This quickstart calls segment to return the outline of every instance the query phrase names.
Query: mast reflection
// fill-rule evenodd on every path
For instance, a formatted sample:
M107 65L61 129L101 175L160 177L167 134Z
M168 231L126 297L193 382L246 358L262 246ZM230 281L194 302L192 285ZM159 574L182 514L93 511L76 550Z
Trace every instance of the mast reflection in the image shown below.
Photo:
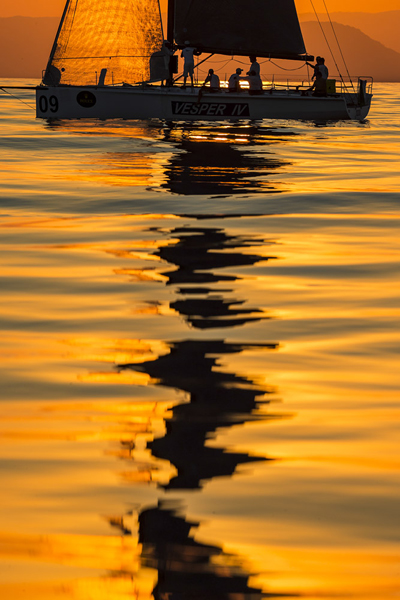
M187 519L185 513L185 507L177 500L159 500L157 504L144 507L139 510L136 523L137 533L130 530L125 524L125 517L108 519L111 526L118 529L123 536L137 536L139 546L138 563L138 570L132 573L133 590L137 592L136 597L141 597L136 584L136 578L140 578L146 571L148 580L150 575L153 585L143 597L151 597L155 600L239 600L260 600L264 598L281 598L298 597L297 593L267 592L262 588L250 584L250 578L259 575L250 569L246 559L238 554L225 552L222 546L201 542L196 539L196 531L201 523ZM130 520L132 511L125 516ZM150 571L156 571L156 577Z
M139 541L142 545L142 566L157 570L158 579L152 593L155 600L233 600L256 600L267 597L277 597L269 594L263 594L262 590L249 585L249 574L241 563L240 557L225 553L221 547L202 543L195 540L191 532L199 523L189 521L178 512L178 508L171 503L159 502L158 507L150 507L142 510L139 516Z
M241 464L267 459L242 452L231 452L222 447L211 447L208 443L218 430L258 419L277 418L267 414L261 409L271 389L255 385L248 377L223 371L218 367L221 357L255 350L259 352L275 350L278 344L234 344L218 338L206 340L191 339L169 342L170 352L151 361L120 365L120 369L129 369L146 373L158 385L181 390L188 394L190 400L172 408L172 418L166 420L166 436L153 440L148 446L153 456L167 461L176 468L177 474L159 486L168 489L199 489L211 478L223 476L232 476ZM219 328L232 328L269 317L263 310L245 305L245 300L226 296L233 291L230 285L241 278L233 270L238 267L248 266L274 258L265 254L266 241L252 236L229 235L222 227L177 227L167 232L168 237L177 243L161 244L155 252L156 256L176 268L160 272L167 285L176 285L180 298L170 304L193 328L204 330ZM228 284L229 287L213 287L220 283ZM151 229L165 235L165 230ZM232 274L220 270L231 268ZM259 254L255 251L258 246L263 249Z
M189 401L175 406L172 410L172 417L166 421L166 435L149 443L149 447L153 456L169 461L177 470L177 475L172 477L167 484L159 484L165 489L200 489L206 481L216 477L233 475L238 466L246 463L268 459L241 452L231 452L222 447L211 447L206 444L220 428L226 428L256 420L276 419L278 415L268 415L261 408L269 402L265 397L271 393L270 389L256 385L245 377L220 371L218 361L224 355L241 353L250 350L274 350L277 346L273 344L259 344L249 345L228 343L222 340L210 340L206 341L188 340L170 344L171 352L155 360L139 364L121 364L120 369L131 369L147 373L155 380L157 384L189 393Z
M182 315L196 329L226 328L237 326L269 317L259 308L247 308L243 306L246 300L234 298L224 298L223 294L232 293L232 288L211 288L203 284L211 284L233 282L241 278L236 275L217 271L221 269L253 265L261 261L270 260L275 257L245 252L246 248L252 248L262 244L264 247L267 242L250 237L228 235L223 228L189 227L172 229L170 236L178 240L176 244L160 247L155 254L168 263L178 266L175 270L162 272L162 275L167 278L167 285L181 285L177 290L180 298L169 305Z

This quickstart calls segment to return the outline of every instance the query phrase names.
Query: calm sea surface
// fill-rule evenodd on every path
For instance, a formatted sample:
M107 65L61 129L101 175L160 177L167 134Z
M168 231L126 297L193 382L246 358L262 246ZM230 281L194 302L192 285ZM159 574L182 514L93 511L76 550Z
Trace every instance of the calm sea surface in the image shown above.
M24 90L0 95L1 296L0 547L0 597L5 600L151 600L253 600L288 597L316 600L330 598L387 599L400 597L399 323L400 311L400 84L377 84L368 122L342 122L325 126L284 121L230 124L178 124L172 127L156 122L35 121L33 93ZM3 80L2 85L35 82Z

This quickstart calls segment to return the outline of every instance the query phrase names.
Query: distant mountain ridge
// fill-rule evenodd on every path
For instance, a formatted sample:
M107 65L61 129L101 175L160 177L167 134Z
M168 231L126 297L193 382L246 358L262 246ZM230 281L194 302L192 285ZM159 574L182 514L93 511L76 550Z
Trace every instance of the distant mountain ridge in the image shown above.
M46 66L59 22L59 17L9 17L0 19L0 77L5 78L21 77L41 79L41 75ZM400 81L400 53L365 34L357 28L337 22L334 26L351 75L370 75L377 81ZM306 21L302 20L302 28L307 50L311 53L325 56L331 75L335 76L335 66L318 23L314 20ZM341 71L345 74L339 52L329 25L324 28ZM262 74L266 75L274 72L277 76L282 75L285 79L286 73L268 62L262 69ZM388 13L379 13L373 15L377 23L385 21ZM304 77L307 71L295 71L299 76ZM400 16L400 11L390 11L396 16ZM286 66L283 60L276 63ZM366 21L371 17L364 14ZM349 13L353 15L362 13Z
M335 12L329 15L333 22L354 27L360 30L374 40L381 42L385 46L394 50L400 53L400 10L389 11L376 13L350 12ZM317 14L328 36L331 30L328 16L325 14ZM300 22L316 21L316 17L314 13L304 13L299 15Z
M393 82L400 81L400 53L385 46L380 42L372 39L361 31L353 27L339 23L333 23L336 35L340 43L340 47L345 59L349 73L353 76L363 76L370 75L377 81ZM324 36L318 23L314 21L302 22L302 30L307 50L325 57L331 75L336 74L336 69ZM342 75L346 75L346 70L342 60L341 55L332 32L326 31L329 44Z

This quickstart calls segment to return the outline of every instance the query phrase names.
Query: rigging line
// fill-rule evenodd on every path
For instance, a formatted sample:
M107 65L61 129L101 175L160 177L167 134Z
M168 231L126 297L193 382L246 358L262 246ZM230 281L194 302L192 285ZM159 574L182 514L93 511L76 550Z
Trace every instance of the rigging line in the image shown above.
M70 10L71 0L68 0L65 9L62 20L60 23L59 28L55 42L55 49L54 54L52 57L52 61L53 63L55 53L57 52L58 41L62 31L63 30L66 17L69 16ZM76 0L73 10L71 23L69 29L67 33L67 38L64 44L64 50L59 52L66 52L68 47L69 41L72 33L72 29L77 9L78 1L80 0Z
M66 57L58 58L54 59L53 63L69 60L88 60L103 59L124 58L150 58L151 54L147 54L143 55L122 55L90 56L86 56Z
M269 62L278 68L283 70L291 72L292 71L297 71L303 68L307 63L304 63L299 66L299 67L291 69L285 68L279 65L271 60L267 61L268 62Z
M214 64L219 64L225 62L226 65L227 63L232 61L233 60L233 56L232 58L229 58L226 62L224 59L220 60L215 60L214 58L213 63Z
M33 109L36 107L32 105L23 100L17 96L7 91L5 88L1 87L0 86L0 90L1 90L8 94L14 98L27 105L29 108Z
M230 59L226 61L225 61L224 65L218 67L218 70L223 69L230 61L231 63L231 59ZM202 73L205 72L205 69L200 69L201 74Z
M352 87L354 92L355 93L357 92L356 91L353 84L344 56L342 52L341 47L334 28L328 9L326 5L325 0L323 0L323 3L333 32L337 45L339 49L340 53L342 59L348 76Z
M161 28L162 39L165 40L164 33L162 17L161 7L160 2L160 0L157 0L158 7L159 11L159 16L160 20Z
M315 15L320 27L331 55L334 63L338 72L340 79L345 87L345 83L342 76L336 61L333 53L326 35L313 3L313 0L310 0L310 2L314 11Z

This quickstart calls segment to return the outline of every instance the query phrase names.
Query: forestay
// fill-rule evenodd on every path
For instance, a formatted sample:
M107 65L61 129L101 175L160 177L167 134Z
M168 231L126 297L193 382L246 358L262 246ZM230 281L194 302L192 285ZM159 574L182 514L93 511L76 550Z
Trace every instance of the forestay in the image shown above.
M158 0L68 0L53 47L43 82L48 85L66 84L77 85L92 85L97 83L102 69L107 69L105 84L135 83L147 80L150 75L149 63L151 54L161 49L163 41L161 18Z
M202 51L228 55L255 55L261 57L296 59L304 59L305 48L295 6L293 0L175 0L175 40L179 46L186 42Z

